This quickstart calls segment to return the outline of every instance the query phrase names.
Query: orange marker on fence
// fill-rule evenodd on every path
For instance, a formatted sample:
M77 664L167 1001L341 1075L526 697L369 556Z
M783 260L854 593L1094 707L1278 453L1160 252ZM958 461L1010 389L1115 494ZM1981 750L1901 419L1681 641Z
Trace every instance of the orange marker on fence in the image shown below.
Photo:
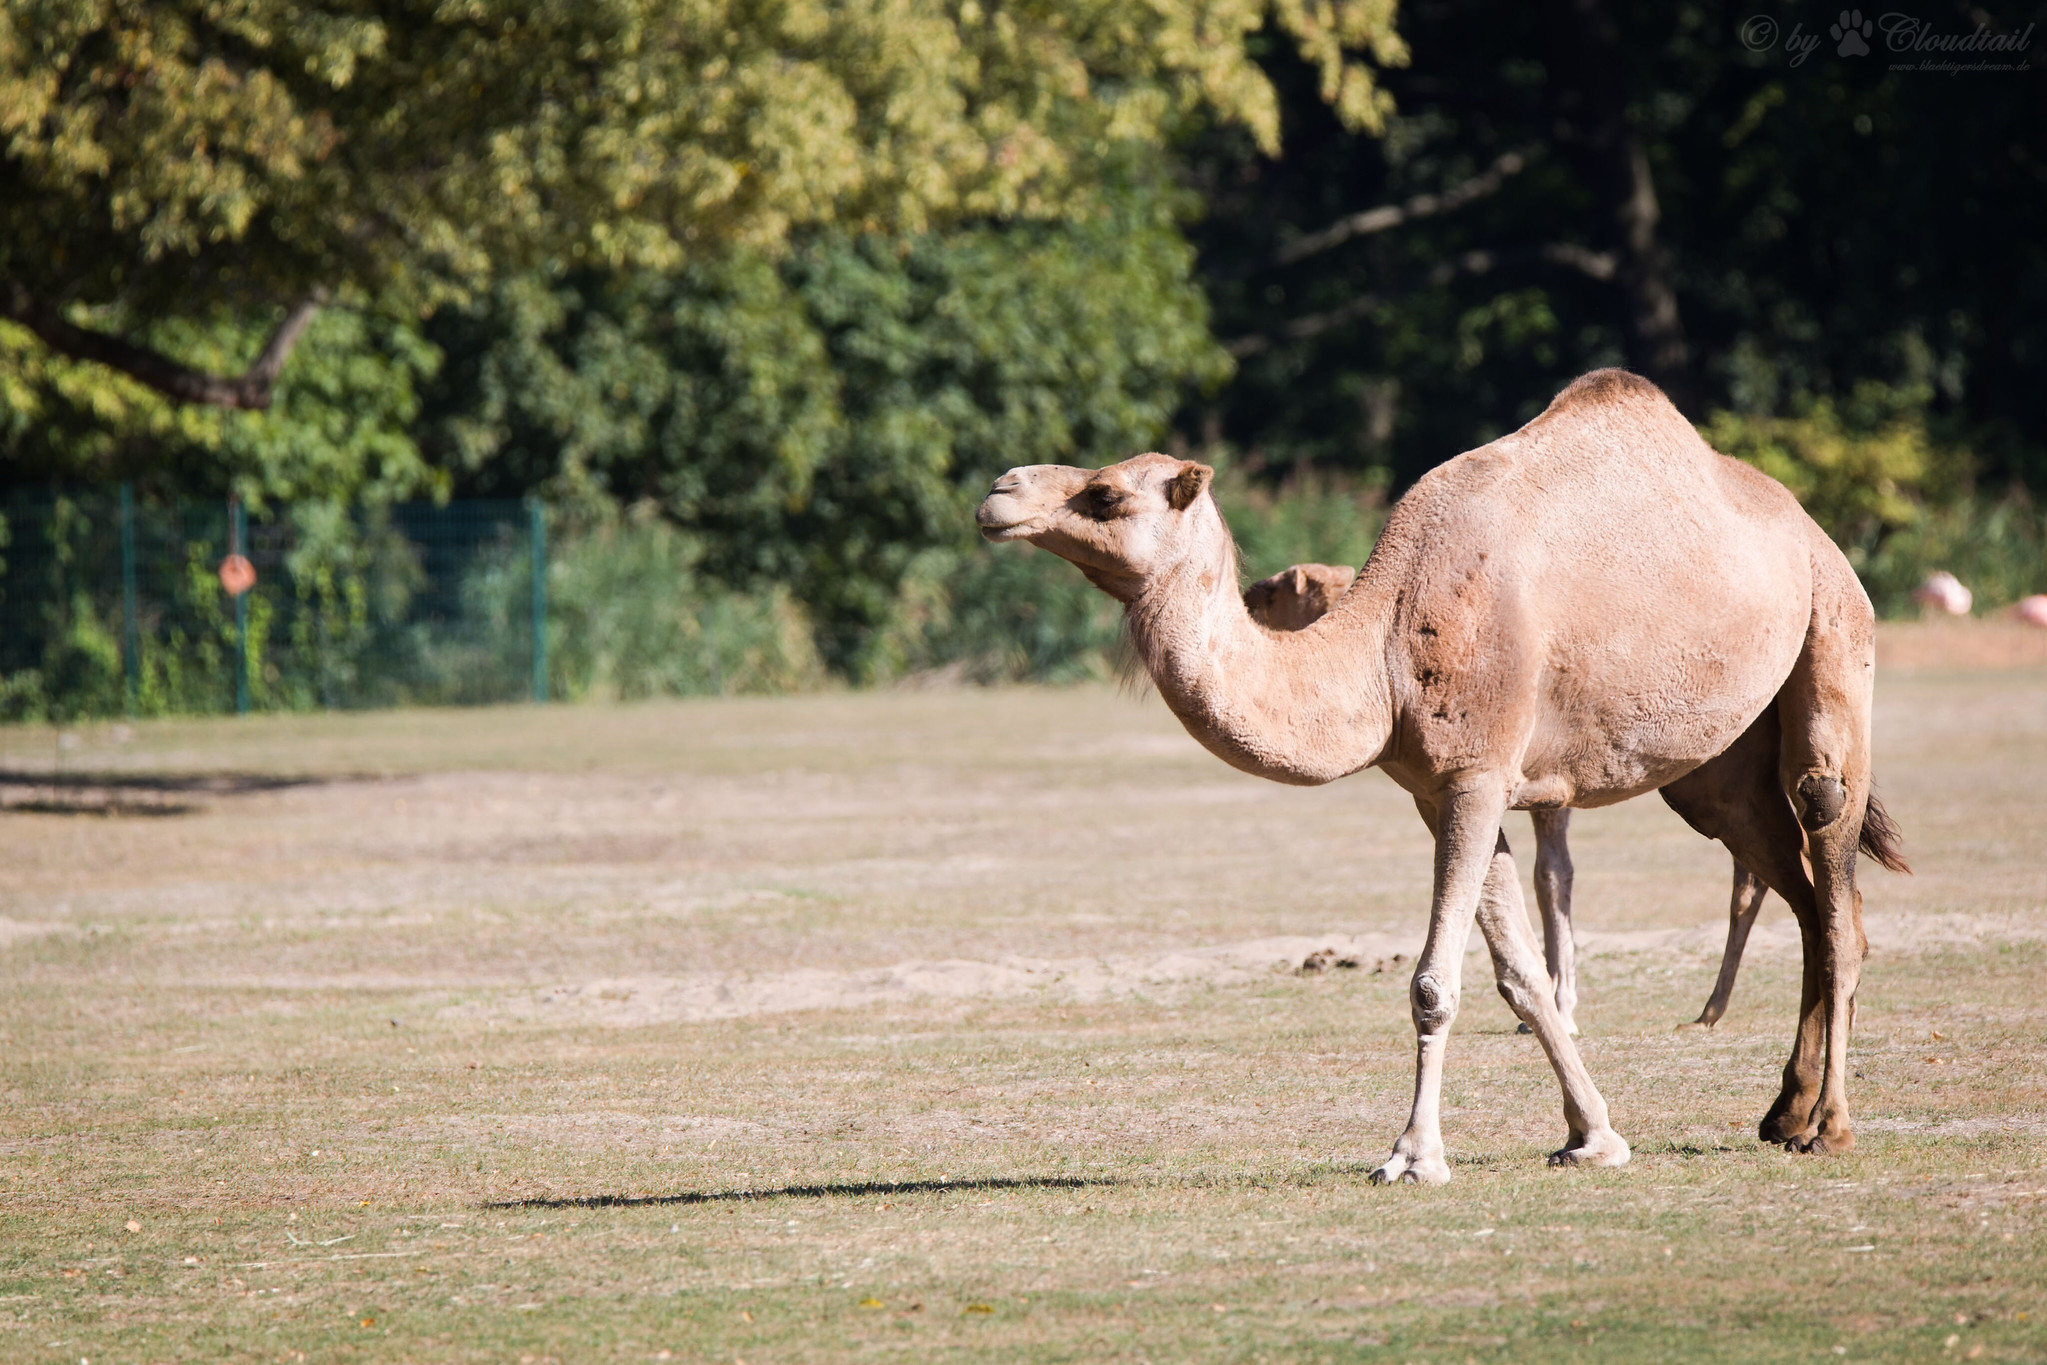
M257 580L257 574L250 560L240 553L230 553L220 563L218 575L223 588L231 598L237 598L254 587Z

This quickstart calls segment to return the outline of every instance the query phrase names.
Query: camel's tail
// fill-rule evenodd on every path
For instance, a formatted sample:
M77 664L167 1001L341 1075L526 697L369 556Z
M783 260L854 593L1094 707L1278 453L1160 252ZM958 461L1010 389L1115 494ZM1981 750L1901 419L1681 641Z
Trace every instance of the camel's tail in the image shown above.
M1860 834L1860 850L1887 869L1895 872L1909 874L1912 870L1902 854L1900 830L1872 791L1868 799Z

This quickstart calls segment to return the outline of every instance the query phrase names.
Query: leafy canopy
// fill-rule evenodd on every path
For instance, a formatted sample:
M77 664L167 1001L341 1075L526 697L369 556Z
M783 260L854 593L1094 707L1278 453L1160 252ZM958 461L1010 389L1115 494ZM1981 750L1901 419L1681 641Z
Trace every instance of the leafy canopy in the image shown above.
M273 501L385 502L443 492L447 478L424 463L414 435L422 385L439 367L440 356L414 326L355 310L326 309L312 322L270 409L259 413L180 404L116 370L55 354L23 327L0 321L0 446L6 483L29 484L76 479L96 484L137 478L148 491L179 495L235 493L257 507ZM229 368L258 341L258 328L218 315L205 323L177 317L156 320L137 332L147 343L206 367Z
M1360 51L1382 64L1403 60L1390 0L584 0L544 6L502 1L0 0L0 280L67 308L119 306L106 321L285 303L317 290L415 316L493 276L536 264L674 267L715 247L773 248L807 224L905 234L951 218L1063 218L1086 203L1099 161L1119 143L1157 142L1173 117L1199 107L1277 147L1276 100L1246 41L1269 20L1290 34L1349 124L1375 127L1386 106Z
M989 226L901 238L818 232L775 261L745 251L673 271L597 271L507 279L479 306L442 312L428 332L448 361L430 389L421 428L429 459L454 473L459 491L497 496L539 487L565 503L650 502L697 538L707 576L744 589L787 582L819 622L828 661L858 673L915 557L971 536L970 496L991 474L1016 463L1102 463L1160 439L1189 382L1220 382L1228 363L1207 333L1205 302L1189 278L1191 258L1154 191L1125 185L1107 211L1083 223Z

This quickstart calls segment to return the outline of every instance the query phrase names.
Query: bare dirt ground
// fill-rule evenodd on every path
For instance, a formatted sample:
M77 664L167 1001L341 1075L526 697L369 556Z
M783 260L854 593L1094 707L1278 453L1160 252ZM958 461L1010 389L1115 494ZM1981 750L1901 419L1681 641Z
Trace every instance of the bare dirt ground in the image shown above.
M1887 669L1945 671L2047 666L2047 630L2006 615L1984 619L1930 619L1918 622L1890 622L1879 625L1879 665Z
M1262 1360L2047 1359L2047 864L2047 672L1920 669L1881 678L1877 774L1919 875L1863 870L1873 951L1858 1006L1855 1153L1796 1159L1753 1139L1789 1042L1798 946L1782 905L1766 908L1730 1015L1715 1032L1678 1031L1710 989L1724 925L1728 862L1652 799L1575 820L1586 1055L1638 1157L1621 1172L1550 1172L1540 1159L1563 1135L1555 1084L1472 956L1445 1097L1455 1181L1444 1190L1374 1189L1365 1180L1404 1120L1412 1050L1404 980L1426 913L1429 849L1405 796L1376 774L1305 792L1238 776L1196 748L1157 703L1103 690L897 693L576 709L435 712L0 732L0 1360L1225 1359Z

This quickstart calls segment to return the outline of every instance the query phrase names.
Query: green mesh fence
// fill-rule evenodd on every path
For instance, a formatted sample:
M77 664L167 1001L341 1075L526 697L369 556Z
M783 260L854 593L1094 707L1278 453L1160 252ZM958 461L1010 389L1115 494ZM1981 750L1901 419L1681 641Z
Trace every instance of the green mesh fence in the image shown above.
M225 503L173 503L136 499L125 490L72 493L13 491L0 501L0 720L502 702L545 696L547 634L544 518L536 505L507 500L399 505L381 509L283 508L240 514ZM256 586L237 598L226 593L218 569L236 538L256 571Z

